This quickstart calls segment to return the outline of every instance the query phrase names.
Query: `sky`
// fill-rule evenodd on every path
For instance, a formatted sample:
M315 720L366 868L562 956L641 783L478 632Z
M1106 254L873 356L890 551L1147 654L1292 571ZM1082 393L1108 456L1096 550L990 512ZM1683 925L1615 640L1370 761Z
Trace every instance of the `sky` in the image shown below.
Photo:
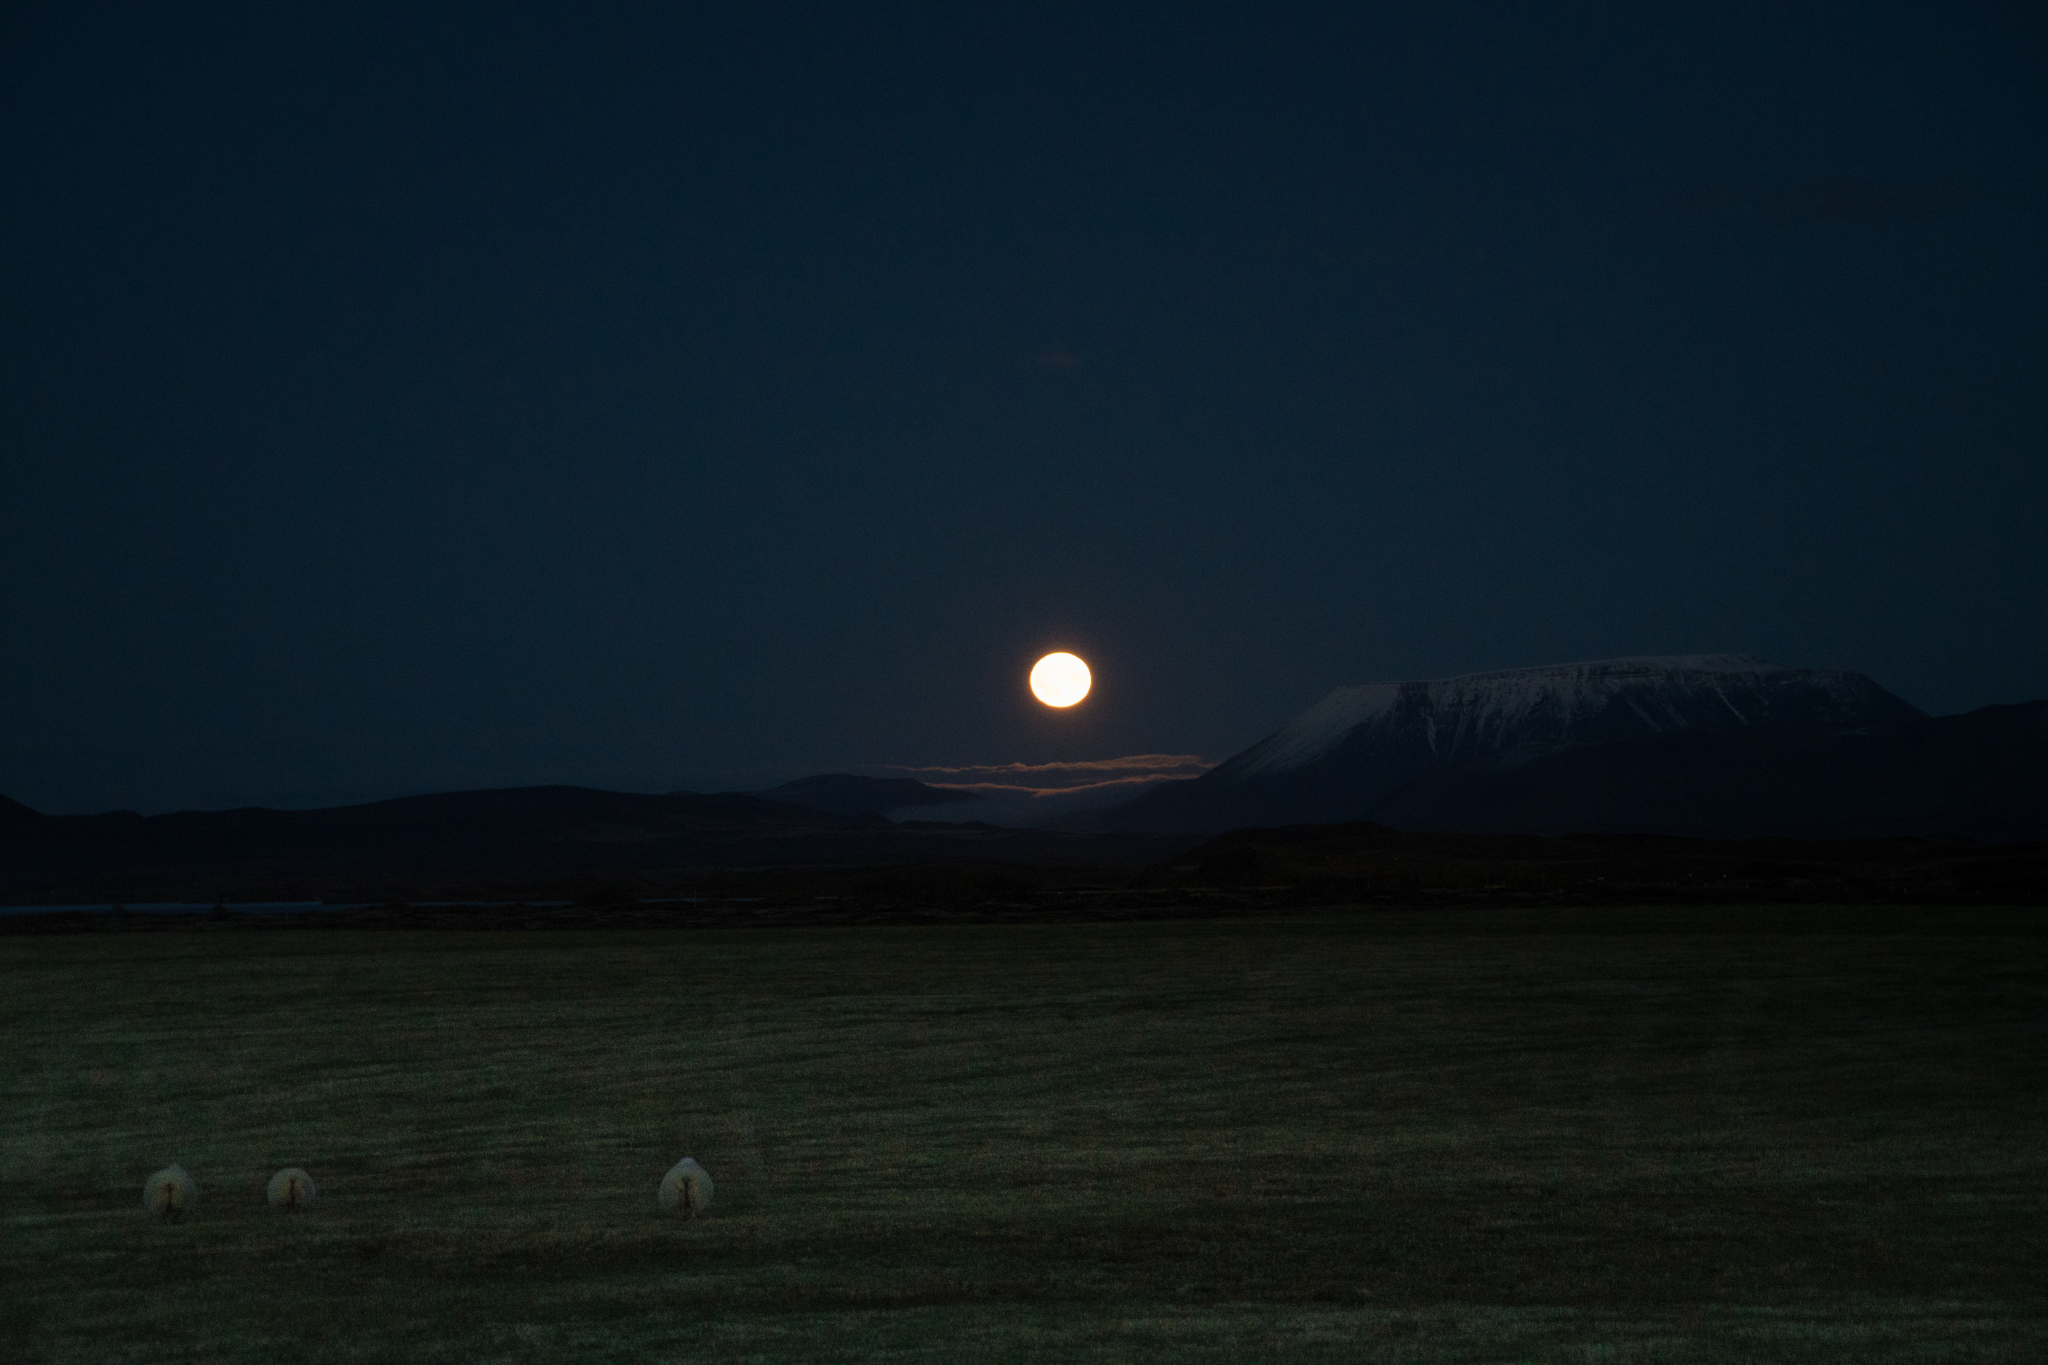
M2040 4L738 5L103 5L11 5L0 58L0 792L49 812L331 802L558 781L633 790L753 789L811 772L1105 772L1148 754L1190 772L1258 741L1337 685L1638 654L1728 651L1864 673L1934 714L2048 695L2048 9ZM1052 648L1088 659L1096 692L1066 713L1033 703L1024 676Z

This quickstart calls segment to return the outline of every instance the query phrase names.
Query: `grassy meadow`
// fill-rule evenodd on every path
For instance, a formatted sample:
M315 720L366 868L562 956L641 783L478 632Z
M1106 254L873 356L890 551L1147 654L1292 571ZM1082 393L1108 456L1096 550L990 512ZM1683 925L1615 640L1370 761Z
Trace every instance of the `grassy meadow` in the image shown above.
M552 933L196 932L0 937L0 1362L1051 1361L2018 1361L2048 1359L2048 940L2040 911L1455 912L1089 925ZM687 1153L718 1181L709 1215L685 1225L654 1208L662 1172ZM144 1217L143 1178L175 1160L199 1182L198 1211L175 1227ZM263 1185L283 1165L310 1169L323 1202L298 1216L269 1211Z

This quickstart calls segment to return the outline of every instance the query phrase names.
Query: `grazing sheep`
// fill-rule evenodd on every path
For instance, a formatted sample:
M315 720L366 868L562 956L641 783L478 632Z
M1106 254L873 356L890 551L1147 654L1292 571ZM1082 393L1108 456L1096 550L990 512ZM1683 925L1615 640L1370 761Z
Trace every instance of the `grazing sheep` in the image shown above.
M146 1211L169 1222L178 1222L197 1202L196 1186L187 1172L180 1165L172 1164L150 1176L146 1181L143 1194L143 1204Z
M680 1211L685 1218L693 1218L711 1203L713 1195L713 1183L707 1171L693 1159L683 1158L664 1176L659 1189L660 1207L669 1212Z
M310 1206L316 1201L317 1193L314 1183L306 1171L296 1166L279 1170L268 1183L267 1196L269 1204L273 1207L296 1211Z

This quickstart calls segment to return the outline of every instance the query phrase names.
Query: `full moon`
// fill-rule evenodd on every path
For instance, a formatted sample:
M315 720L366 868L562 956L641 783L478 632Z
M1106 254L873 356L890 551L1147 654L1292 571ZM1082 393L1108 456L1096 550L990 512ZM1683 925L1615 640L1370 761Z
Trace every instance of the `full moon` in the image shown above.
M1044 704L1057 708L1070 707L1085 698L1092 685L1090 670L1081 659L1071 653L1058 652L1042 657L1031 671L1029 682L1032 692Z

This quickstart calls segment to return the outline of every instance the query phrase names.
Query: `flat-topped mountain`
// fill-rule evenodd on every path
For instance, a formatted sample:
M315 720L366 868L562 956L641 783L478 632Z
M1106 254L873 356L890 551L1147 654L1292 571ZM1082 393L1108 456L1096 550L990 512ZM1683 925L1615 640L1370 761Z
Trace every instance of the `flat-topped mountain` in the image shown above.
M1778 832L1796 817L1811 835L1916 832L1921 826L1968 833L1988 810L1999 837L2030 837L2024 779L2016 789L1999 753L2026 724L1941 726L1861 673L1785 667L1750 655L1697 655L1629 658L1472 674L1443 679L1340 687L1282 729L1196 780L1161 787L1092 821L1090 827L1212 833L1231 828L1371 819L1413 829L1636 830L1707 835ZM1949 806L1909 795L1927 764L1940 768ZM1962 795L1980 768L1997 792ZM1786 800L1787 773L1799 773L1800 803ZM1862 790L1835 792L1825 771Z
M1689 731L1809 724L1842 731L1920 718L1924 714L1861 674L1784 667L1751 655L1699 655L1631 658L1478 673L1431 681L1342 686L1277 733L1207 774L1225 784L1242 784L1318 766L1356 767L1361 757L1380 761L1397 749L1418 763L1455 765L1507 755L1524 756L1577 743L1612 743Z

